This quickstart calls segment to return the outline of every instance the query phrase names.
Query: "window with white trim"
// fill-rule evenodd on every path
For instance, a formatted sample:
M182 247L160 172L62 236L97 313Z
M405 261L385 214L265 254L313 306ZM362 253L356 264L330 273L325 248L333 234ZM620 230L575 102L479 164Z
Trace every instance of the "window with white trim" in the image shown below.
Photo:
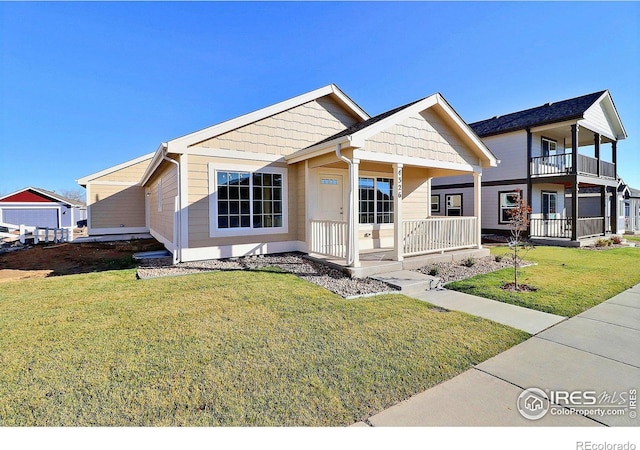
M394 194L393 179L387 178L359 177L359 223L364 224L381 224L394 222L393 206L394 202Z
M224 233L225 235L236 234L266 234L287 232L287 227L285 214L286 208L286 169L274 168L254 171L220 168L210 163L210 180L214 184L210 199L211 223L210 234Z
M440 194L434 194L432 195L431 196L431 212L434 213L439 213L440 211Z
M553 156L557 154L557 142L554 140L542 137L541 145L542 147L542 156L545 157Z
M509 191L507 192L499 192L499 215L500 213L499 222L502 223L509 223L511 220L511 215L510 211L518 206L519 199L520 197L520 193L516 191Z
M445 210L446 216L462 216L462 194L448 194L445 198L446 212Z

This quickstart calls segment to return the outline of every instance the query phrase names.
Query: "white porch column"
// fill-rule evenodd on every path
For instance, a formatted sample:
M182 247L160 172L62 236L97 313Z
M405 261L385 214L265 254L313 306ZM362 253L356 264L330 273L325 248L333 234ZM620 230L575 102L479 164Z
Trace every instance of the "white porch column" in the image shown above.
M351 187L350 191L351 195L350 202L351 208L349 220L352 226L347 228L351 230L349 238L352 247L351 251L353 256L353 260L352 267L360 267L359 254L359 164L360 160L355 158L352 161L351 179L350 181Z
M473 172L474 182L474 215L476 218L476 230L477 248L482 248L481 241L481 230L482 226L481 219L481 203L482 199L481 190L481 180L482 176L481 172Z
M399 261L403 261L404 249L402 219L402 198L403 188L402 184L403 164L399 163L393 163L394 177L394 190L395 188L394 203L394 260Z
M311 254L311 245L312 241L311 232L310 209L309 205L310 203L310 178L309 161L308 159L304 161L304 191L305 213L305 238L306 252Z
M426 216L424 217L430 218L432 214L431 202L432 192L432 177L428 177L426 181L427 195L427 209Z

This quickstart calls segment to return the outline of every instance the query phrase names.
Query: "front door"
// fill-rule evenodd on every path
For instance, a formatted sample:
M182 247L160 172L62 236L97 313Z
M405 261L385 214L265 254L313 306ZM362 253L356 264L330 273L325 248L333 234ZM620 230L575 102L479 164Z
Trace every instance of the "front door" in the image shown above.
M319 207L318 215L320 220L343 221L345 220L344 210L343 179L342 175L330 174L320 174L319 199L318 203Z

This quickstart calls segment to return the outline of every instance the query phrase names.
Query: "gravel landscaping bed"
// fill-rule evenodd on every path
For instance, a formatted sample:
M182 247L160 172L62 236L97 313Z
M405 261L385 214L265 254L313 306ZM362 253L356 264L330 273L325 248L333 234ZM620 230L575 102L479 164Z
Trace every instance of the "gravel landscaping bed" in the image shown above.
M443 284L454 281L460 280L506 268L513 268L513 259L508 256L503 257L498 263L493 255L485 257L474 259L474 264L469 267L465 266L463 261L433 263L423 267L413 270L424 274L436 276L440 278ZM522 260L517 267L525 267L534 263Z
M218 260L211 260L180 263L173 266L171 258L150 259L143 262L136 273L139 279L190 274L204 272L224 270L257 270L276 267L285 272L294 274L301 278L327 289L346 298L351 298L388 292L393 292L394 288L382 282L368 278L361 279L351 278L346 274L336 269L314 262L303 257L299 254L287 254L258 256ZM513 266L511 257L505 257L498 263L492 255L474 260L474 264L470 267L466 267L462 261L454 262L442 262L430 264L415 271L430 275L435 270L443 283L463 279ZM522 260L520 267L532 264Z
M173 266L171 258L152 259L145 261L138 269L137 274L139 278L149 278L166 276L192 274L202 272L222 270L257 270L276 267L285 272L294 274L301 278L327 289L346 298L390 292L395 289L385 283L368 278L362 279L353 279L343 272L309 260L297 254L281 254L277 255L258 256L220 260L211 260L180 263Z

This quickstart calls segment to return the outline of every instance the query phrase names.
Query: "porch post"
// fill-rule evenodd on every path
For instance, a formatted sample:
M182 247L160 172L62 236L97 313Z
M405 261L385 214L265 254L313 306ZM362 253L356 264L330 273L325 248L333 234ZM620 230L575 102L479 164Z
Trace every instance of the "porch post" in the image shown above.
M571 125L572 147L572 163L573 167L572 174L573 181L572 182L572 222L571 239L575 242L578 238L578 231L577 227L578 223L578 193L579 189L578 184L578 157L579 135L579 128L578 123Z
M350 191L351 193L351 197L350 201L351 207L350 215L348 219L351 223L350 227L347 228L351 230L351 236L348 237L352 248L353 262L352 267L360 267L359 254L359 164L360 160L355 158L352 161L351 181L350 179L351 187Z
M403 188L402 184L403 164L399 163L393 163L394 177L394 190L395 188L394 202L394 260L399 261L403 261L404 249L403 229L402 222L402 198Z
M611 234L618 234L618 214L619 216L618 207L618 194L617 189L615 186L612 190L611 205Z
M311 253L312 241L311 233L310 212L310 178L309 161L308 159L304 161L304 194L305 216L305 237L306 249L307 253Z
M431 208L432 185L432 177L428 177L426 181L427 197L427 209L425 218L426 217L431 217L432 213Z
M474 184L474 215L476 218L476 233L477 247L478 249L482 248L481 241L481 203L482 199L481 192L481 188L482 172L473 172Z
M600 216L603 217L603 228L602 232L604 236L605 235L607 230L606 217L606 195L607 187L605 186L601 186L600 191L601 196L600 201L601 199L600 210Z
M598 133L594 133L594 155L597 160L597 166L596 170L597 172L597 176L600 177L600 165L601 167L600 160L600 134Z

